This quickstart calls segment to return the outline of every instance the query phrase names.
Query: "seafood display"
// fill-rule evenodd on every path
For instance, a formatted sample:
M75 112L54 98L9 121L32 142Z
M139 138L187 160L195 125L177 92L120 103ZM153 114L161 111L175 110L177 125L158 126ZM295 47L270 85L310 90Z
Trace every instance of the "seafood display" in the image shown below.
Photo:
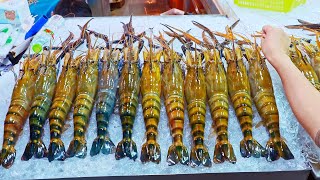
M104 154L110 154L115 152L115 146L109 137L108 132L109 118L113 112L115 106L117 89L119 79L118 66L119 59L120 55L120 51L118 50L113 51L113 50L106 49L102 61L102 69L99 75L98 94L97 92L96 109L97 131L97 137L94 141L90 153L91 156L97 155L100 151Z
M186 98L189 121L191 128L193 139L193 147L190 154L190 166L194 167L202 164L203 166L210 167L212 164L207 148L204 143L204 135L206 108L206 84L204 72L201 65L201 54L196 54L194 58L190 51L186 51L187 71L184 85L185 87L185 98Z
M224 67L221 60L219 51L215 49L213 50L209 50L204 52L206 63L206 88L208 100L208 105L209 105L215 131L217 135L215 148L214 153L213 161L216 163L221 163L226 160L232 163L236 163L236 157L234 153L233 148L228 139L228 125L229 111L228 88L226 75Z
M245 51L246 56L249 63L249 77L252 96L255 104L262 119L262 123L267 129L270 138L267 143L265 156L268 161L275 161L281 157L287 160L295 158L282 138L280 134L279 121L279 114L274 94L271 78L265 61L261 56L259 47L256 46L255 49L247 48Z
M140 84L140 89L142 97L142 106L144 119L146 130L146 143L142 145L141 155L140 159L143 164L150 161L155 163L159 163L161 159L161 152L159 144L157 143L158 129L158 125L160 118L160 110L161 106L160 102L161 88L161 77L160 79L161 71L160 62L161 52L154 52L151 47L150 50L144 52L144 65L142 70L142 74Z
M4 121L4 132L2 149L1 154L1 162L2 166L6 168L10 168L15 161L16 153L15 146L18 140L19 136L22 132L24 125L28 117L33 101L35 90L35 82L37 78L38 74L39 64L39 59L36 57L31 58L29 57L24 61L21 71L20 69L19 79L14 87L9 108Z
M41 60L39 64L39 72L38 77L36 82L34 98L31 108L30 113L29 119L30 135L30 139L26 147L21 159L25 161L30 160L33 156L36 158L40 158L47 157L47 150L45 145L42 140L43 128L47 118L54 94L55 90L57 74L56 76L57 69L56 71L56 60L55 56L50 53L45 51L42 55Z
M250 87L249 80L244 63L242 59L242 54L241 50L238 45L234 51L226 48L224 50L224 55L228 63L227 72L227 81L228 85L229 95L233 104L242 132L243 136L243 140L241 140L240 144L240 148L241 156L247 158L252 156L258 158L264 156L265 152L264 148L253 138L252 131L252 121L253 115L252 104L252 100L250 96L251 92Z
M29 118L30 137L21 159L25 161L31 159L48 158L48 161L63 161L71 157L87 158L87 142L91 145L89 158L94 159L110 158L120 160L125 158L135 161L138 157L138 150L141 146L139 162L143 164L150 162L161 164L161 147L167 149L166 162L170 167L179 164L192 167L210 167L216 164L235 166L242 163L244 158L255 157L257 161L271 162L279 159L290 160L295 158L290 142L284 142L285 133L280 133L280 113L277 106L275 92L268 67L258 44L251 41L240 33L233 33L234 24L226 27L227 34L211 30L199 22L191 21L201 33L201 37L191 35L192 31L184 31L162 23L170 31L159 32L159 36L153 35L147 38L146 31L136 34L131 17L130 22L121 24L124 31L116 40L115 35L110 36L87 28L91 18L83 27L79 26L81 33L79 39L70 43L74 36L71 32L67 40L55 47L45 48L43 54L24 57L20 75L13 90L10 105L4 121L3 143L0 161L3 167L10 168L15 161L16 153L15 146L26 122ZM316 88L320 90L319 76L320 70L320 43L316 32L317 46L301 39L293 38L290 54L292 61ZM256 141L261 139L253 134L254 114L259 116L268 133L265 147ZM66 143L62 140L69 131L73 132L72 140ZM42 139L50 134L50 140L48 147ZM72 119L73 129L67 130L68 119ZM240 142L240 151L233 148L234 142ZM162 138L162 134L171 132L168 139ZM48 119L50 132L45 127ZM164 115L168 120L163 127ZM177 48L176 43L182 44L181 49ZM147 39L148 47L143 43ZM65 143L70 145L65 150ZM162 145L164 140L169 144ZM213 144L206 146L207 141ZM216 138L209 138L214 134ZM118 161L111 163L122 163ZM208 133L212 129L212 134Z
M87 56L80 61L80 68L79 75L76 92L76 96L74 104L74 111L73 115L74 127L74 137L69 146L67 153L67 157L75 157L82 158L86 157L87 151L87 145L85 135L90 118L91 114L93 108L98 87L98 62L100 53L100 49L90 48L88 52Z
M133 49L126 48L124 51L124 66L123 66L119 82L120 105L119 110L120 117L122 126L123 138L121 142L117 146L115 156L117 160L127 157L134 160L138 157L136 143L132 139L132 132L138 105L138 97L140 90L140 71L138 63L138 49Z
M167 50L169 51L164 52L164 67L162 79L162 90L164 98L166 108L167 116L168 116L171 133L173 140L173 144L169 148L167 156L167 161L169 165L174 165L180 162L180 163L184 165L188 165L189 161L189 155L187 147L183 143L184 118L184 111L185 107L184 98L184 79L183 70L180 64L179 65L180 58L177 53L172 50Z

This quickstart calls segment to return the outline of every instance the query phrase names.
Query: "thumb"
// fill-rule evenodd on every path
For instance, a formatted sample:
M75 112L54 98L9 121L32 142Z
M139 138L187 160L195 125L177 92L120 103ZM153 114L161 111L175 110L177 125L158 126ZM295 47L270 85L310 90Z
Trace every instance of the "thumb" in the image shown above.
M261 47L263 52L265 45L265 41L267 41L263 38L261 38Z

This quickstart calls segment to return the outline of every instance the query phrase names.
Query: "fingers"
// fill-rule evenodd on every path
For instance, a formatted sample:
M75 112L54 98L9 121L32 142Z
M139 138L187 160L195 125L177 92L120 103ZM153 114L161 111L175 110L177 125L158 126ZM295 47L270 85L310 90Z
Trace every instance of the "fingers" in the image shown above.
M262 29L262 31L266 34L272 30L273 28L273 27L269 25L265 25Z

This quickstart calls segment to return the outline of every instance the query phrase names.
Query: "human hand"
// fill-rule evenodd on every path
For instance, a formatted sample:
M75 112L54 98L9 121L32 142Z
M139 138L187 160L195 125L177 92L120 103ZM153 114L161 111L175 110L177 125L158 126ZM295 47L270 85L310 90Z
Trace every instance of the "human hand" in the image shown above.
M265 56L273 66L281 57L287 54L290 43L290 41L289 37L282 29L274 27L267 25L268 26L264 26L262 30L263 30L261 44L262 50Z
M184 11L174 8L172 9L171 9L159 15L162 15L160 16L165 15L183 15L186 13Z

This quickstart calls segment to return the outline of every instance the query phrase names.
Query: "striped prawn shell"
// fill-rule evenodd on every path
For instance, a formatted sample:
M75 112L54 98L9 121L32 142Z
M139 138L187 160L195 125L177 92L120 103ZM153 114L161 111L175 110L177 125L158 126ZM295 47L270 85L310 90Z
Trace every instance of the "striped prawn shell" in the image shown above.
M26 59L24 63L23 71L21 72L20 77L17 82L15 86L12 94L11 101L4 123L3 149L10 145L10 146L15 145L27 119L29 112L31 108L32 101L34 97L35 87L35 82L37 78L37 70L35 65L31 66L31 61L36 61L34 60Z
M263 59L250 59L249 62L249 76L251 88L252 96L258 111L268 130L270 137L275 139L280 140L279 119L279 114L273 89L271 77L267 68L266 63Z
M281 138L279 126L279 114L272 84L272 80L265 61L260 54L260 48L256 45L254 49L245 49L247 59L249 63L249 77L251 89L252 96L256 106L261 118L263 124L266 127L269 134L269 139L266 144L265 150L262 149L261 155L265 157L267 161L275 161L281 157L286 160L294 159L294 156L291 152L285 141Z
M218 57L219 53L215 52L216 53L209 53L205 55L207 60L206 65L206 86L209 106L213 122L217 135L217 140L224 144L228 144L228 119L229 115L228 110L229 110L228 89L227 80L225 70L219 56Z
M264 90L259 92L254 95L254 101L259 112L259 113L264 121L266 127L271 138L277 139L280 140L279 120L279 114L274 94L272 91Z
M119 110L122 125L123 137L131 139L132 137L132 131L136 115L138 104L138 97L140 90L139 86L140 82L139 68L137 62L126 61L122 69L122 70L119 82L120 105Z
M137 148L136 143L132 140L133 128L135 120L138 104L138 98L140 90L140 71L138 63L138 50L133 51L125 48L124 53L124 64L119 81L119 87L120 101L119 112L122 126L122 130L123 136L122 140L118 143L115 154L115 158L118 160L127 157L134 160L138 157L137 152Z
M187 107L190 125L192 130L192 134L195 147L198 148L196 147L202 148L204 145L204 132L205 126L206 104L206 86L204 73L202 68L198 66L191 66L193 67L188 66L187 69L187 73L184 86L185 86L185 95L187 103Z
M211 117L213 121L213 127L217 135L216 140L214 151L213 160L214 163L222 163L228 161L231 163L236 163L237 160L232 146L228 138L228 124L229 112L228 86L226 74L220 55L219 51L216 49L204 52L206 63L206 87L208 100L208 104L210 109Z
M162 91L164 96L167 115L168 116L171 132L172 138L173 136L173 141L176 146L181 145L183 140L184 117L184 85L183 72L181 66L176 62L171 62L164 64L164 71L162 81Z
M251 91L250 90L250 86L248 76L243 62L242 59L239 59L235 61L229 61L228 63L227 78L229 94L239 122L241 127L242 132L245 140L249 140L252 139L252 121L253 115L252 104L252 100L250 96Z
M76 94L77 80L77 75L79 71L79 66L74 64L74 66L70 61L74 60L71 58L69 59L65 58L65 65L64 65L60 76L57 85L56 90L51 108L49 113L50 131L50 135L51 139L54 138L60 138L63 130L63 127L65 123L67 116L70 110Z
M100 51L95 49L91 49L88 53L86 60L82 61L80 65L80 73L76 92L77 92L74 105L74 112L73 116L74 122L74 134L75 138L79 137L80 138L84 138L91 114L93 108L98 86L98 60Z
M99 76L99 81L97 97L97 104L96 113L98 132L98 136L106 136L107 134L107 129L109 122L109 118L110 116L113 112L116 100L116 96L118 83L119 79L118 66L118 57L115 57L111 55L109 56L105 55L104 59L102 62L102 70ZM108 52L106 51L106 53L110 53Z
M236 115L240 124L241 129L244 137L247 141L248 140L252 139L252 121L253 115L251 98L248 92L246 91L240 91L231 96L231 100L233 104L233 106L236 112Z
M191 128L191 132L193 139L193 147L190 153L190 161L189 165L192 167L200 166L201 164L206 167L211 167L212 165L211 159L209 155L208 150L204 143L204 137L206 109L206 87L205 76L201 65L190 65L190 63L187 67L187 72L184 85L185 89L185 97L187 102L187 106L189 121ZM187 61L190 57L190 52L188 57L187 55Z
M110 117L113 112L116 102L116 97L119 77L118 68L118 63L120 51L116 50L115 51L107 49L105 49L103 58L101 61L102 70L99 73L99 80L96 107L97 134L97 135L92 144L90 152L90 156L95 156L101 152L104 154L111 154L115 152L115 146L109 136L108 129Z
M46 65L45 70L46 71L40 74L36 84L36 91L29 118L30 130L30 140L40 140L43 132L43 127L46 121L52 102L55 90L57 77L56 72L57 72L55 62L54 64L50 64ZM51 58L49 55L47 58Z
M160 69L161 71L160 62L156 61L145 61L144 66L142 71L141 84L142 103L143 113L145 124L146 129L147 143L150 144L155 144L158 134L158 125L160 117L160 110L161 106L160 102L161 86L161 80L160 75L161 77Z

